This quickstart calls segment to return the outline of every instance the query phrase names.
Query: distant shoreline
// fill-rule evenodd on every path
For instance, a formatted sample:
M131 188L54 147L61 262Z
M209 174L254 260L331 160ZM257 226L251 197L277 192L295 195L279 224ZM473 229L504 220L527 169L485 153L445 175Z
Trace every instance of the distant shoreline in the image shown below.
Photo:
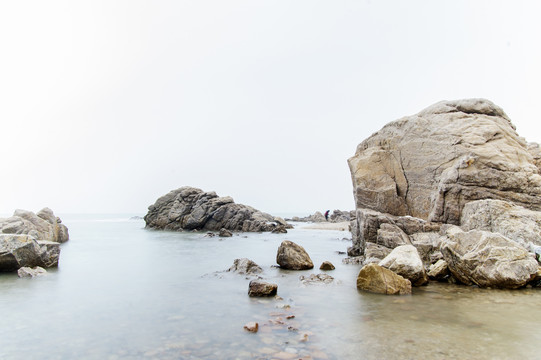
M298 227L301 229L328 230L349 231L349 222L340 222L336 223L328 222L320 222L316 223L313 223Z

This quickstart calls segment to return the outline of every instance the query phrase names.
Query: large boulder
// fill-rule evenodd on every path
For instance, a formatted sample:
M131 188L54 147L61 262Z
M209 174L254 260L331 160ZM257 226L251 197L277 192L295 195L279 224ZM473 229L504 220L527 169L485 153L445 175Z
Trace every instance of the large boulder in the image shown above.
M476 230L464 232L455 226L446 231L446 237L443 239L441 249L444 259L447 263L450 271L458 281L467 285L477 285L481 287L511 288L512 289L524 286L534 277L538 269L538 264L535 258L517 243L500 234Z
M282 242L278 249L277 254L276 261L280 266L281 268L291 270L303 270L312 269L314 266L312 261L310 257L303 247L293 242L287 240Z
M443 101L433 105L417 114L403 118L388 124L359 145L355 154L348 161L351 172L357 209L368 209L397 216L410 216L436 222L459 224L463 206L471 201L486 199L506 200L533 210L541 210L541 178L539 165L541 153L538 147L529 144L517 134L514 126L502 109L485 99L468 99L453 101Z
M420 286L428 284L428 278L422 261L416 248L412 245L403 245L397 247L386 257L378 265L386 268L403 277L410 280L413 286Z
M541 212L533 211L506 201L494 200L488 200L481 200L468 203L464 206L461 218L461 227L466 231L475 229L499 233L516 242L528 250L531 242L535 245L541 245Z
M61 243L65 242L69 240L69 235L67 227L62 222L59 218L55 216L52 210L48 208L44 208L35 214L33 212L19 209L15 211L12 217L0 219L0 233L9 234L27 234L38 240L51 241Z
M7 272L16 271L22 267L33 267L37 266L46 267L52 267L57 266L60 252L60 244L55 242L42 241L38 241L33 237L29 235L5 234L0 234L0 272Z
M191 187L182 187L161 197L152 205L148 208L148 212L144 218L147 228L171 230L203 230L218 231L222 229L233 231L255 232L272 231L277 225L283 223L283 219L274 217L246 205L236 204L231 197L220 197L214 192L204 192L203 190Z
M366 265L360 270L357 279L357 288L365 291L382 294L393 295L402 295L411 294L411 282L407 279L404 278L385 268L373 263Z

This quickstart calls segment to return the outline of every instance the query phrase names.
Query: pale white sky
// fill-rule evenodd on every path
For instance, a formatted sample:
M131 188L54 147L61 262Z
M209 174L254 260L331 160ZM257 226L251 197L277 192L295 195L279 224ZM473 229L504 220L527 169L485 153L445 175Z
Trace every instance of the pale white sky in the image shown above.
M504 109L527 140L541 142L539 109L541 76L541 1L313 1L132 1L67 1L1 1L0 6L0 122L1 136L0 213L22 208L36 211L47 205L57 213L82 212L131 212L144 214L157 197L180 186L190 185L232 196L235 200L269 212L298 212L302 215L328 209L354 209L347 158L353 155L357 144L390 121L417 112L437 101L473 97L489 98Z

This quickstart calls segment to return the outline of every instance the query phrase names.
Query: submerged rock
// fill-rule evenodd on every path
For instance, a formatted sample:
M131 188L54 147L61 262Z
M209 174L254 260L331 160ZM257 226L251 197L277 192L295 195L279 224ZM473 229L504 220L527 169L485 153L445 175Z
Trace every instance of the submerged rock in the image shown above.
M260 232L265 231L272 231L278 224L282 223L283 219L274 217L246 205L236 204L231 197L220 197L214 192L204 192L203 190L191 187L182 187L161 197L152 205L144 218L147 228L171 230L205 230L218 231L223 228L230 231Z
M335 266L329 261L324 261L320 266L320 270L328 271L336 269L335 268Z
M445 260L448 264L449 269L456 279L467 285L477 285L481 287L518 288L527 284L538 271L538 263L525 249L515 242L498 233L474 230L464 232L457 228L451 228L447 232L441 248Z
M384 267L405 278L410 280L413 286L420 286L428 284L428 278L422 261L416 249L413 245L403 245L397 247L386 257L378 264L383 267Z
M299 279L304 285L325 284L329 284L331 283L335 280L332 276L322 273L318 274L311 274L308 277L303 275L300 276Z
M233 236L232 232L226 229L222 228L222 230L221 228L218 236L221 237L231 237Z
M244 329L250 332L257 332L259 327L259 324L256 322L250 322L244 325Z
M261 267L251 260L246 258L239 258L241 259L236 259L234 260L234 264L230 267L228 271L233 272L237 272L238 274L255 275L260 273L264 271Z
M291 270L301 270L312 269L314 266L312 261L308 254L303 247L293 242L287 240L282 242L277 252L276 262L280 265L281 268Z
M41 267L37 266L33 268L27 267L21 267L17 272L18 276L22 278L25 277L32 277L30 278L36 277L43 276L47 274L47 271Z
M248 295L251 297L266 297L275 296L277 293L277 284L269 283L264 281L256 280L252 280L249 284L249 288Z
M382 294L393 295L402 295L411 294L411 283L409 280L402 277L387 269L376 264L367 264L360 271L357 278L357 288L365 291Z

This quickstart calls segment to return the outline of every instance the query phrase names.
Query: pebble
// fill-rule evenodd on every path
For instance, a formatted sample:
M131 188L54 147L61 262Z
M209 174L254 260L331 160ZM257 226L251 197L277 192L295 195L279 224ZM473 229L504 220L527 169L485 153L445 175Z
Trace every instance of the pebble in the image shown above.
M250 322L244 325L244 329L250 332L254 332L254 333L258 331L259 325L257 322Z

